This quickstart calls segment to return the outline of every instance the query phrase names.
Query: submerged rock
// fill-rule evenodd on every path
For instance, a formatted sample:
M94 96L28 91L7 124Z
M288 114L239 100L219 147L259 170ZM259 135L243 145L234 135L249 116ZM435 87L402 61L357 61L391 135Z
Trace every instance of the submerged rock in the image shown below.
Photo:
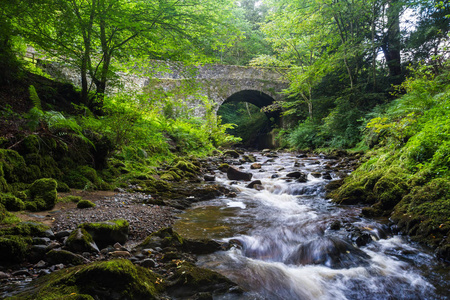
M350 268L369 264L367 261L370 257L366 253L347 242L329 237L323 237L300 245L294 253L285 261L290 264L308 265L309 264L318 264L327 266L331 268Z

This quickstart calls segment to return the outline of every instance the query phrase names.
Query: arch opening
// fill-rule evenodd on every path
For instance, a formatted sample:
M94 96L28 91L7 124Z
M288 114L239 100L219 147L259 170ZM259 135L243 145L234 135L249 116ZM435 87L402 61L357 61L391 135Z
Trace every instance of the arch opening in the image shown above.
M261 108L272 104L274 100L272 97L262 92L254 90L243 90L232 95L226 99L218 109L217 114L222 117L223 123L233 123L237 125L237 128L229 129L228 133L242 138L241 146L248 148L260 149L269 148L273 148L276 146L274 140L273 128L280 124L280 111L268 112L261 112Z

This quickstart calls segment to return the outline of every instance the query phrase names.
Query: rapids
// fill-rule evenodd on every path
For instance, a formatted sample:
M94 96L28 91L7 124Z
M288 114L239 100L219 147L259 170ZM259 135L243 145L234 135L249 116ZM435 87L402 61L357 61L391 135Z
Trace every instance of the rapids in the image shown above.
M227 179L225 173L217 172L215 181L234 186L238 190L236 198L221 197L197 204L183 214L173 227L178 233L193 238L210 238L227 242L233 245L231 249L200 257L197 265L217 271L240 285L247 292L238 296L227 295L214 299L449 299L450 266L436 260L430 250L408 241L407 237L394 234L390 229L388 220L367 219L360 216L361 207L345 207L336 205L325 198L325 186L329 181L311 172L324 172L325 165L329 166L338 162L318 157L297 158L294 154L279 153L278 157L270 159L259 153L254 153L258 162L262 163L262 169L250 170L251 163L241 164L242 171L253 173L253 180L261 180L264 190L246 188L247 182L234 182ZM294 170L308 174L307 182L300 182L285 176ZM339 179L339 172L330 172L332 179Z

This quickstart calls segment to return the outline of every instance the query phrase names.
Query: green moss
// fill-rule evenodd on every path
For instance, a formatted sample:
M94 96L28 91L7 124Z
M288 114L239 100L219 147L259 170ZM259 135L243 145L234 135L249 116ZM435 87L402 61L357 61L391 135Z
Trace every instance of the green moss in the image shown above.
M4 177L0 177L0 193L2 193L11 191L11 190Z
M57 200L57 190L56 192L57 183L54 179L48 178L37 179L31 186L30 189L30 197L32 200L32 202L36 202L38 210L49 210L54 207Z
M117 242L124 244L128 239L129 228L129 224L127 220L121 219L113 220L104 222L88 223L84 223L77 226L84 229L91 235L98 246L102 248L111 245L115 244Z
M4 205L0 203L0 223L2 223L5 219L8 213L8 212L4 206Z
M30 222L22 222L8 227L0 229L0 235L11 235L32 236L45 236L45 232L50 229L48 226L42 224Z
M8 183L21 182L28 182L29 178L29 171L25 162L24 158L17 152L13 150L0 149L0 162L2 162L4 175L5 178Z
M98 251L97 246L96 246L92 237L85 229L81 228L76 228L78 229L73 230L67 239L66 243L67 249L77 252L85 252Z
M184 240L178 233L173 231L174 230L170 227L164 228L158 231L153 233L146 238L139 246L143 248L160 247L164 248L167 247L182 247L184 244Z
M70 202L77 203L84 199L80 196L76 196L71 195L67 196L61 199L61 202Z
M0 237L0 253L3 255L0 255L0 261L7 262L7 263L18 262L22 261L25 257L30 246L32 242L32 239L28 237L24 237L17 235L6 235Z
M182 179L182 176L181 176L176 172L177 171L172 169L162 174L160 177L161 180L176 181L178 181Z
M39 137L36 135L33 134L31 135L26 136L22 142L22 146L24 147L24 151L22 152L29 153L38 153L40 148L41 148Z
M92 202L88 200L80 200L77 204L77 208L81 209L94 207L97 205Z
M178 161L178 163L173 167L176 169L178 169L188 173L191 175L192 175L196 174L199 170L199 168L192 163L191 162L183 161Z
M25 205L23 201L20 199L11 194L0 194L0 203L3 204L5 208L9 211L18 211L23 210L25 209Z
M70 190L69 186L65 183L61 181L58 181L57 179L57 192L65 193L70 192Z
M163 285L159 276L147 269L134 265L127 260L112 260L104 262L97 262L87 265L78 266L62 270L40 278L34 282L35 288L19 294L10 299L21 299L25 300L44 299L49 300L64 299L69 295L83 295L83 298L74 298L77 299L92 299L85 296L88 295L95 299L158 299L158 294L163 290Z

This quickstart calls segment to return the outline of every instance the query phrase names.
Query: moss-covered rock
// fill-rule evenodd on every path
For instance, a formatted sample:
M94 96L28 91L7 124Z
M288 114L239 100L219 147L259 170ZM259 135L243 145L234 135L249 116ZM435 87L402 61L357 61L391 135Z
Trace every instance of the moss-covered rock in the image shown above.
M0 236L0 261L8 263L14 263L22 261L25 257L32 243L32 239L29 237L25 237L18 235L7 235L3 236Z
M91 208L96 206L96 204L88 200L80 200L77 204L77 208L82 209L87 208Z
M103 248L109 245L113 245L117 242L124 244L128 239L129 229L129 225L128 221L121 219L103 222L89 223L84 223L79 225L78 227L86 230L90 234L97 245L101 248Z
M47 226L43 224L31 222L20 222L22 223L18 223L11 226L3 227L0 231L0 235L19 235L23 236L42 237L46 236L48 231L51 229Z
M12 299L30 300L39 299L53 300L62 299L97 299L101 300L118 299L134 299L138 300L155 299L159 299L159 296L164 286L163 280L157 275L148 269L133 265L129 260L120 259L103 262L97 262L86 265L78 266L62 270L40 278L33 283L34 288L30 289L11 298ZM79 296L82 298L65 298L69 296Z
M179 248L183 247L184 243L184 239L170 227L164 228L158 231L153 233L144 240L138 247L145 248L154 248L159 247L163 248L170 247Z
M2 206L4 205L0 203L0 222L3 222L5 219L8 213L8 212L4 206Z
M32 202L36 202L38 210L48 210L52 209L55 205L57 200L57 184L56 180L49 178L43 178L35 181L30 187L30 197Z
M188 262L184 262L178 266L174 274L171 278L168 291L170 295L177 297L184 296L184 297L201 292L209 292L215 294L220 294L228 292L233 289L237 292L239 292L237 285L219 273L206 269L198 267Z
M24 202L20 199L11 194L7 193L9 194L0 194L0 203L4 205L5 208L9 211L18 211L26 209L24 208L26 207Z
M99 252L98 246L97 245L94 241L92 237L85 229L81 228L76 228L78 229L73 230L69 236L66 241L65 246L68 250L76 252Z
M0 149L0 162L2 162L4 175L5 178L8 183L21 182L28 182L29 178L29 171L27 167L26 163L23 157L17 152L13 150L4 149Z

